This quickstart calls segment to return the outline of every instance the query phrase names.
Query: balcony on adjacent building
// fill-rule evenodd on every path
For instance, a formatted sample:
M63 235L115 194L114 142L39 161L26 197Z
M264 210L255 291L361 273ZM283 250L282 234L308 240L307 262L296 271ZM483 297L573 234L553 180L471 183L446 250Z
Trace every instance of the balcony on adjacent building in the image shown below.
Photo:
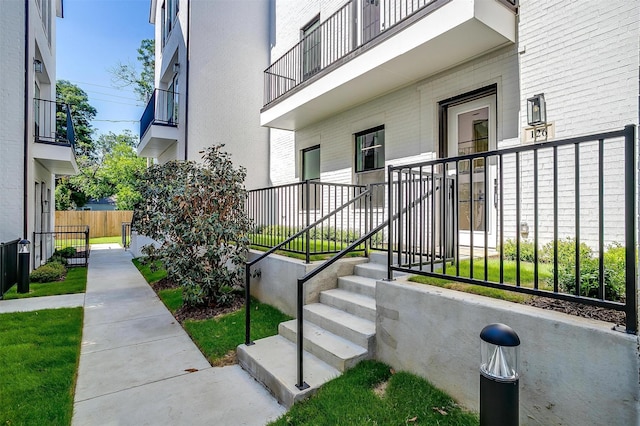
M74 175L78 173L78 168L75 156L75 132L70 108L68 104L42 99L34 98L34 143L32 152L35 159L55 175Z
M160 89L155 89L153 94L150 99L140 120L140 142L138 146L138 154L143 157L157 158L168 148L178 140L178 92Z
M261 125L289 130L296 130L384 94L430 76L500 47L516 42L516 0L350 0L325 21L309 27L303 39L270 65L264 72L264 106L261 112Z

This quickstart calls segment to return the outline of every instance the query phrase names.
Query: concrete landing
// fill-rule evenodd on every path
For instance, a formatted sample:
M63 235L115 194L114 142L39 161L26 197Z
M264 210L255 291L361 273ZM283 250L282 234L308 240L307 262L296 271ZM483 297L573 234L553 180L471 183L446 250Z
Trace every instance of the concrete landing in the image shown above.
M122 249L111 246L93 245L89 265L81 355L74 404L73 425L139 425L143 424L164 425L263 425L281 415L285 410L263 387L238 366L213 368L159 299L131 262L131 255Z

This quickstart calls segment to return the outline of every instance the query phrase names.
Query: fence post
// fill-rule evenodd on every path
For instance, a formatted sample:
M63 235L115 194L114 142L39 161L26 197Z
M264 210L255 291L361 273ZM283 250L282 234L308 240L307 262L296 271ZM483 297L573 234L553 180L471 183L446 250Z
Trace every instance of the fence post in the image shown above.
M304 337L303 330L303 283L301 279L298 279L297 284L297 382L296 386L299 390L303 390L309 388L308 384L304 382L303 377L303 341Z
M388 185L387 208L388 223L387 228L388 233L387 242L387 280L392 282L393 276L392 269L391 269L393 260L392 243L393 229L394 223L393 216L394 216L392 208L393 204L392 198L393 192L393 178L392 165L389 165L387 171L388 169ZM400 215L400 208L398 213Z
M305 227L310 226L310 209L311 205L310 200L310 187L309 180L305 180L305 202L303 202L303 205L306 209L306 220ZM305 261L308 265L310 262L310 232L308 229L305 234L306 243L305 246Z
M637 298L636 263L635 250L636 246L635 231L635 179L635 125L628 125L624 127L625 139L625 265L626 269L625 273L626 287L626 329L627 333L636 334L638 326Z
M250 263L246 261L245 266L245 345L249 346L253 344L250 338L250 320L251 322L250 313L251 309L250 294Z

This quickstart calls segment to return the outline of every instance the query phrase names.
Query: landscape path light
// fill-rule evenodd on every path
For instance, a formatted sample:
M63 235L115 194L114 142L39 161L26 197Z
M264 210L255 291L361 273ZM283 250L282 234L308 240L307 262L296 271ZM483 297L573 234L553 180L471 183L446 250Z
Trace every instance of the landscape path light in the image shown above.
M480 334L481 342L480 389L480 426L515 426L519 424L519 381L518 360L520 340L518 336L512 328L504 324L496 323L485 326Z
M29 249L30 241L25 239L23 239L18 242L18 274L17 293L29 293L29 273L30 253Z

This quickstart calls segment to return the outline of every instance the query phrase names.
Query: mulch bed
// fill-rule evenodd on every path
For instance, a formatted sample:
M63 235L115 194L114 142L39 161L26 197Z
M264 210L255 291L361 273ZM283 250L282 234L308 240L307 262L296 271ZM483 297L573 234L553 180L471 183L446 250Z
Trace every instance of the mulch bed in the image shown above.
M244 304L244 295L237 294L230 305L220 306L185 307L184 306L180 308L174 313L174 317L182 324L185 320L203 320L212 318L239 310ZM180 288L179 284L167 278L164 278L153 284L152 287L156 292L167 289Z
M532 306L544 309L556 311L581 317L599 320L622 326L625 325L625 312L619 311L594 306L579 304L579 303L534 296L522 303Z

